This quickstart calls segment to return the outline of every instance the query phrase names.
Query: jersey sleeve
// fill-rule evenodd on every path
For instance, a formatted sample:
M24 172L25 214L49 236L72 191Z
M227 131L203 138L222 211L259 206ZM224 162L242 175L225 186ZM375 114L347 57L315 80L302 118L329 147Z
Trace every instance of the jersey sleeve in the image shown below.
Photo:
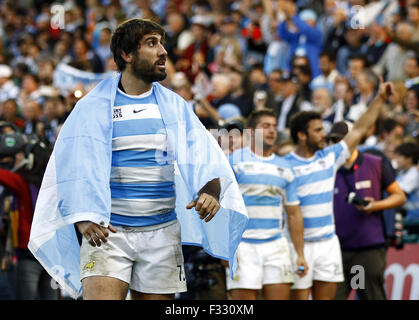
M298 197L298 186L296 178L295 180L295 175L292 169L289 169L289 181L286 188L285 189L285 195L284 204L287 205L299 205L300 201Z
M419 172L418 170L410 169L409 171L404 174L397 176L397 180L401 188L406 194L410 194L411 193L416 189L418 188L419 182L418 184L419 178Z
M350 155L349 150L345 141L341 140L340 142L330 146L326 148L327 151L332 152L335 154L335 159L336 159L335 163L335 167L336 171L338 169L349 159Z

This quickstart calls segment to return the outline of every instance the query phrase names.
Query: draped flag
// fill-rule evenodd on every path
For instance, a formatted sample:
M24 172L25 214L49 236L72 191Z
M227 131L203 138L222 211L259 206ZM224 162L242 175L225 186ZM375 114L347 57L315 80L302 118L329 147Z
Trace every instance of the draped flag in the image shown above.
M29 249L53 278L76 299L81 294L80 269L80 249L75 230L74 223L78 221L89 221L108 226L111 212L110 176L112 150L112 108L120 75L103 81L78 102L62 127L46 170L36 205L29 244ZM176 213L181 225L182 243L201 246L205 251L214 256L229 261L232 275L237 266L236 251L248 221L246 209L233 172L224 154L214 138L203 126L184 100L173 92L157 83L153 83L153 88L166 129L169 147L167 154L175 159ZM186 205L195 198L202 187L215 178L219 178L221 183L220 210L210 222L203 222L194 209L186 210Z

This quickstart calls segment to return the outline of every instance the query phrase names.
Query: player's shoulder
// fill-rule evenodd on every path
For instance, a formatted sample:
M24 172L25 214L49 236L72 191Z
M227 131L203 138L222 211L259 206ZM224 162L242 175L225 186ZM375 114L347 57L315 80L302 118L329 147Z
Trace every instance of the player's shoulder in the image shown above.
M228 157L229 162L232 164L236 164L240 162L249 161L250 156L250 152L248 148L247 147L243 147L245 148L238 149L232 152Z

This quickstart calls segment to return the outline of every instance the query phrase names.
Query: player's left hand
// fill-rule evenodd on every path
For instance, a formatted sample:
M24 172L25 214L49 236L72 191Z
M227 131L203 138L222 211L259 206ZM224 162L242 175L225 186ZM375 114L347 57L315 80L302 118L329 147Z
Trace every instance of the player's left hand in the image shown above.
M218 211L220 207L219 203L217 199L211 195L206 193L202 193L198 198L197 200L192 200L186 207L186 209L192 209L194 206L200 217L201 219L205 219L205 222L209 222L215 215Z
M307 273L309 268L304 256L299 255L297 258L297 265L298 269L297 270L297 274L300 278L304 277Z

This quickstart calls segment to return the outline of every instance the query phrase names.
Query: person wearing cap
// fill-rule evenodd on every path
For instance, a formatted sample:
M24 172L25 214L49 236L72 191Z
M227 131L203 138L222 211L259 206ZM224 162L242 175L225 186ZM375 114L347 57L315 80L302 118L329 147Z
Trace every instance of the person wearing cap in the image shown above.
M281 90L282 101L278 105L278 124L277 131L283 131L287 128L289 128L290 118L296 113L300 111L300 106L303 100L299 93L299 81L297 76L287 71L284 71L279 79L282 85Z
M318 58L323 45L323 33L316 28L317 15L313 10L309 9L302 10L298 15L297 13L296 4L291 1L282 1L279 9L285 14L286 20L280 23L277 28L277 31L280 38L289 43L290 47L289 54L289 60L295 55L300 55L307 56L310 62L310 66L312 70L312 76L317 76L321 73L318 64Z
M350 157L337 172L334 193L334 215L337 235L340 241L343 263L344 282L339 283L336 294L335 299L347 299L352 289L356 290L358 297L362 300L385 300L387 296L385 291L384 274L386 263L386 233L383 226L382 215L383 210L401 207L406 202L406 196L396 180L395 174L388 162L381 157L366 152L362 152L355 148ZM339 143L346 135L350 131L351 123L342 121L334 124L327 138L330 143ZM353 271L354 266L361 266L364 273L364 280L354 289L352 279L355 275ZM357 203L356 199L362 199L366 201L363 205ZM389 196L382 197L385 190ZM352 195L357 197L353 200Z
M326 134L323 128L322 118L319 113L312 111L300 112L293 116L290 123L291 136L296 146L294 151L284 157L294 169L298 186L297 190L304 221L304 253L310 270L305 277L296 279L291 291L292 298L300 300L308 299L311 291L314 300L325 300L334 299L338 283L344 281L341 251L339 241L335 231L335 225L333 217L333 193L335 181L335 174L339 167L345 163L368 130L373 125L389 97L393 94L393 87L391 83L382 83L376 96L369 106L368 111L361 116L355 124L353 128L339 143L326 147ZM295 260L295 250L291 245L291 250Z
M17 98L19 94L19 88L15 85L11 79L13 73L11 68L8 65L2 64L0 66L0 103L9 99L17 99Z

